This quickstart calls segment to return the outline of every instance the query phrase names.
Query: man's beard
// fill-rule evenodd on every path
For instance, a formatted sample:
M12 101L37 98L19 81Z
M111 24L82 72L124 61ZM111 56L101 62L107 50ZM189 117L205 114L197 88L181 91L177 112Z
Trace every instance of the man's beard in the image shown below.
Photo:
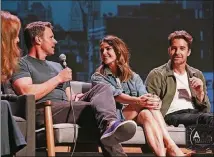
M172 56L172 60L171 58L172 62L173 63L177 65L181 65L186 63L186 60L182 58L176 59L174 59L178 56Z

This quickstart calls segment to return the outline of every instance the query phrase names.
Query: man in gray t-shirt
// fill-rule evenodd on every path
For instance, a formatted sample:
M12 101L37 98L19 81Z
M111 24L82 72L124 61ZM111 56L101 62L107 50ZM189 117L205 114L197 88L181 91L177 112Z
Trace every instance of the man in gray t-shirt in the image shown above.
M58 75L58 73L62 70L63 70L62 66L58 63L46 60L40 60L30 56L29 55L22 57L22 58L19 63L20 67L20 71L19 72L14 74L12 79L14 83L14 81L21 78L28 77L32 78L32 82L35 84L41 84L46 81ZM52 100L57 101L57 100L68 101L68 99L66 93L66 88L69 87L69 83L68 82L62 83L61 83L58 85L51 91L45 96L35 101L38 103L44 102L48 100Z
M68 67L64 69L58 63L47 61L46 57L54 54L54 49L57 42L54 38L51 24L48 22L37 21L39 22L33 22L27 25L24 32L26 45L29 51L27 56L24 56L20 61L20 68L18 72L13 75L12 82L13 87L17 94L35 94L36 104L48 100L52 100L52 105L53 123L74 123L74 118L71 111L71 107L69 101L72 101L70 88L68 82L72 80L72 70ZM121 122L117 120L115 101L111 90L109 86L101 84L96 84L88 93L77 95L79 102L77 98L72 103L74 110L76 122L82 127L95 125L93 126L98 128L101 134L101 142L104 146L104 156L126 156L120 144L122 142L128 140L133 137L136 131L136 123L130 120ZM36 121L37 127L41 127L44 123L44 110L39 108L36 112Z

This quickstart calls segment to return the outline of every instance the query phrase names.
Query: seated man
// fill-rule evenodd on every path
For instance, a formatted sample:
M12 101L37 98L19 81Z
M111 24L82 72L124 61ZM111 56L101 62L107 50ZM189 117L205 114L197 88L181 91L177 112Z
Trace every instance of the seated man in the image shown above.
M25 40L29 53L20 60L20 70L12 76L14 90L19 94L35 94L36 103L40 103L49 100L53 102L52 108L53 120L54 123L74 123L74 120L71 106L69 102L72 99L69 83L72 79L72 70L67 67L64 70L60 64L46 60L46 57L54 54L54 49L57 42L54 38L54 36L51 23L38 21L39 22L34 22L27 25L24 31ZM72 104L74 110L76 122L81 126L92 126L94 121L101 134L101 141L105 148L109 152L108 156L127 155L123 152L122 147L119 143L128 140L133 137L136 131L136 123L133 121L127 121L121 122L117 120L115 101L110 87L101 84L97 84L88 92L81 96L80 101L75 100ZM44 123L44 109L40 109L36 111L36 119L37 127L41 127Z
M159 96L162 100L162 106L161 111L167 124L177 126L180 124L187 126L198 124L202 124L213 125L213 114L209 113L210 109L210 103L207 94L205 80L203 75L201 71L192 67L187 64L187 58L191 53L191 46L193 38L190 34L183 30L181 31L176 31L170 34L168 38L169 42L169 46L168 51L170 58L169 62L163 65L152 70L147 77L145 84L148 92L153 93Z

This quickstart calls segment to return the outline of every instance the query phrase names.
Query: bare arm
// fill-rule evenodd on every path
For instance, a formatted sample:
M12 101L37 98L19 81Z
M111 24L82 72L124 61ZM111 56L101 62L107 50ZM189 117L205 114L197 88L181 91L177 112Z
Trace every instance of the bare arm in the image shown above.
M35 99L37 100L42 98L52 91L54 89L61 83L63 83L71 80L72 78L72 76L71 69L67 68L65 69L64 69L56 76L43 83L39 84L33 84L32 80L30 77L26 77L20 78L14 81L13 83L13 87L18 94L31 94L35 95Z
M140 98L132 96L122 93L123 94L121 94L117 96L115 96L115 100L118 102L125 104L140 104L138 103L142 100Z
M18 94L31 94L35 95L35 99L37 100L40 99L49 93L55 88L57 87L57 86L60 82L58 78L56 77L53 78L41 84L34 84L32 83L32 79L29 77L22 77L24 78L17 79L13 84L13 86L15 90Z
M144 108L151 109L160 109L160 108L162 104L162 102L158 96L150 94L150 93L145 94L139 97L136 97L130 96L126 94L123 93L115 97L115 100L118 102L126 104L134 104Z

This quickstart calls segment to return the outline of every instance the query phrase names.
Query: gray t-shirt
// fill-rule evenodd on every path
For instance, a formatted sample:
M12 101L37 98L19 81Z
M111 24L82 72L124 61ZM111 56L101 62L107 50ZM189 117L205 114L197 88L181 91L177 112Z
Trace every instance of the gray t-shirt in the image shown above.
M12 78L12 82L20 78L27 77L31 77L32 79L33 84L39 84L43 83L56 76L63 68L60 64L55 62L44 60L39 60L35 58L31 57L27 55L27 56L22 57L19 63L20 68L17 72L13 74ZM40 103L48 100L57 101L67 101L67 98L65 90L69 85L69 83L64 83L60 84L52 91L44 97L36 101L36 103Z

